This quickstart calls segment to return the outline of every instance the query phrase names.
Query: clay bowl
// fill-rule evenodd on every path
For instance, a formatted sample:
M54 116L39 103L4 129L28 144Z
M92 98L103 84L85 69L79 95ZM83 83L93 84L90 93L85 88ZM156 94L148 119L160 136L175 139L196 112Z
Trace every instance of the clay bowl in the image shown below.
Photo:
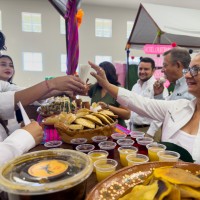
M116 173L110 176L96 185L88 195L87 194L86 200L92 200L96 199L101 200L117 200L132 189L135 185L142 183L149 174L151 174L152 170L155 168L167 166L172 166L188 170L193 173L196 174L196 173L200 173L200 165L192 163L180 162L149 162L151 163L147 163L123 168L123 169L116 171Z

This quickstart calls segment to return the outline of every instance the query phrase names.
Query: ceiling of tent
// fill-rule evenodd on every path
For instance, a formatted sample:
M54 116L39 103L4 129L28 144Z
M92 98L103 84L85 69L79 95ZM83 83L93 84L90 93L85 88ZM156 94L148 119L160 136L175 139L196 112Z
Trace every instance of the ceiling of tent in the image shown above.
M199 21L200 17L200 10L190 9L186 8L176 7L153 4L142 3L139 8L133 28L127 43L131 45L130 49L131 48L142 48L146 44L170 44L175 41L178 46L193 48L200 48L200 25ZM159 38L160 32L161 34Z

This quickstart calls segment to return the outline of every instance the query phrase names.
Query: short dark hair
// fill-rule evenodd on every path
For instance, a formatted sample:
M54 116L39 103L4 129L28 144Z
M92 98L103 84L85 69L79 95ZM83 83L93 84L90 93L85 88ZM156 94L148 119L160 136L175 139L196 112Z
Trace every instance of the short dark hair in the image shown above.
M171 54L171 60L172 64L176 64L178 61L182 63L180 64L182 64L184 68L188 68L189 64L190 64L191 58L189 51L185 48L181 47L177 47L173 48L163 53L163 56L165 56L169 54Z
M105 73L107 78L110 83L115 85L118 86L121 84L118 82L118 77L117 75L115 66L110 62L106 61L102 62L98 65L105 71Z
M142 62L147 63L151 63L152 70L155 69L155 63L153 59L149 57L142 57L140 61L140 64Z
M7 49L5 45L5 38L4 34L0 31L0 52L2 50L6 50Z

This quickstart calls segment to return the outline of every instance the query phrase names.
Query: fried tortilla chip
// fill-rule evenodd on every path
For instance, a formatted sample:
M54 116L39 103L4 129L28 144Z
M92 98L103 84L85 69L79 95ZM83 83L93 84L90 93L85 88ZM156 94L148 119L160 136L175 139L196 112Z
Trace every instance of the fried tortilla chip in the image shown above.
M102 115L107 118L107 119L110 123L114 123L114 120L109 116L105 114L101 113L98 114Z
M170 192L165 198L165 200L181 200L182 198L181 197L180 190L175 186L173 184Z
M42 124L47 125L54 125L57 121L58 123L59 118L58 115L54 115L43 119L42 122Z
M78 110L77 113L82 112L87 112L91 113L91 110L90 110L86 108L82 108Z
M93 115L89 114L84 116L83 117L83 118L91 120L93 122L98 125L103 126L104 125L101 120L97 117Z
M95 127L95 123L87 119L81 118L79 118L75 120L75 123L78 124L82 125L88 128L94 129Z
M63 132L67 131L68 129L69 131L69 126L61 122L56 122L54 125L55 128L61 130Z
M80 112L76 113L76 118L79 118L89 114L89 112L83 111L85 112Z
M132 190L132 191L123 197L121 198L118 199L120 200L138 200L136 199L141 200L154 200L154 198L158 190L158 184L156 180L153 184L145 186L143 185L136 185Z
M200 199L200 192L198 187L198 189L183 185L178 185L179 190L180 188L181 197L185 198Z
M159 188L156 194L155 199L156 200L162 200L171 192L173 185L166 181L162 180L158 180L158 186Z
M101 113L109 116L114 118L118 118L119 117L112 112L113 111L107 110L102 110L98 113Z
M76 117L76 115L71 113L62 112L59 116L59 121L64 123L65 124L69 125L75 121Z
M154 176L157 178L161 178L166 180L170 182L170 183L186 185L189 185L193 187L200 187L200 178L194 175L189 172L185 171L184 169L178 168L158 168L154 169Z
M111 123L104 115L97 113L92 113L92 115L93 115L100 119L103 123L103 124L108 125L112 124Z
M69 124L69 129L72 130L81 130L85 127L83 125L77 124L71 124L70 126Z

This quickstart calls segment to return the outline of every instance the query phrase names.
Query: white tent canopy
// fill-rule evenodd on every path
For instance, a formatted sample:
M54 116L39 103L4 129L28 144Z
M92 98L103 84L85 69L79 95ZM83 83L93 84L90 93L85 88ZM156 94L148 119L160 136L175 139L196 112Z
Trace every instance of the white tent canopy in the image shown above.
M155 4L142 3L139 8L133 28L130 36L127 43L131 45L131 48L140 48L144 46L142 45L149 44L170 44L175 41L178 46L193 48L200 48L200 10L190 9L178 7L174 7Z

